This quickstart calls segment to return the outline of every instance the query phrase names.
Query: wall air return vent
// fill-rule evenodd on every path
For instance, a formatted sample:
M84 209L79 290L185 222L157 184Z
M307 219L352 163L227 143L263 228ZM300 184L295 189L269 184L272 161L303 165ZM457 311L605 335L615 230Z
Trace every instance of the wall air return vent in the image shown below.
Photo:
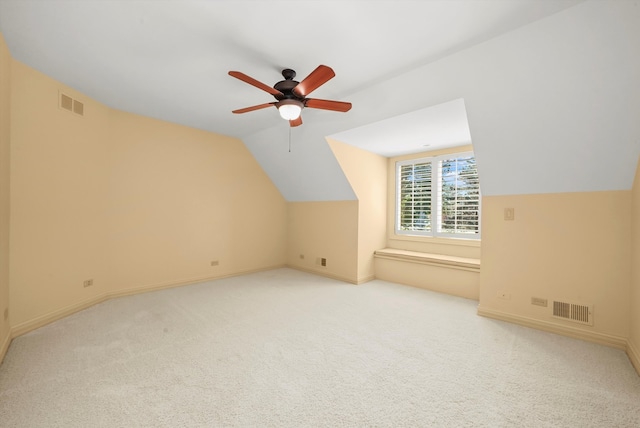
M553 301L553 317L559 318L578 323L588 325L593 325L593 305L585 305L566 302L558 301Z
M84 104L76 100L73 100L73 112L80 115L83 115L84 109Z
M70 97L64 94L60 94L60 107L65 110L72 111L73 99Z
M79 101L74 99L66 94L60 93L59 96L59 106L60 108L76 114L82 116L84 115L84 104Z

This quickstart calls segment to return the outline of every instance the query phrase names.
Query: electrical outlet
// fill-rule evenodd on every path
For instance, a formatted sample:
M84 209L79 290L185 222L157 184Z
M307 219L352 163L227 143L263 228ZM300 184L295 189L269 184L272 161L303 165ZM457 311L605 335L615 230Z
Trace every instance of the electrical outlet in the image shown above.
M514 208L505 208L504 211L504 220L509 221L513 221L515 218L515 212Z
M497 291L497 297L501 299L508 300L512 299L511 298L511 294L509 293L499 291L498 293Z
M85 288L93 285L93 279L91 279L83 281L83 287L85 287Z
M217 260L213 260L215 261L211 261L210 264L212 266L217 266L219 265L219 261Z
M327 265L327 259L325 258L321 258L321 266L322 266L326 267Z
M548 303L547 299L532 297L531 300L531 304L543 307L547 307L548 305Z

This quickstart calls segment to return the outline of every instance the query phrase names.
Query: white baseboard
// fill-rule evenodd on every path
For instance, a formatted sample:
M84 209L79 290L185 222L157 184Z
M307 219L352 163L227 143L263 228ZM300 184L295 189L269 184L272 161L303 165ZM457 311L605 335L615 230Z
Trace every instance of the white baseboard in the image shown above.
M324 270L316 270L294 265L287 265L286 267L304 272L313 274L333 279L358 285L357 284L361 283L357 279L349 278L338 275L333 274L328 272Z
M169 288L187 285L214 280L243 275L285 267L284 265L279 265L257 269L242 271L216 276L199 277L148 285L140 287L130 288L102 294L62 308L21 323L11 327L10 339L15 338L22 335L53 322L107 300L114 298L132 295Z
M376 276L374 275L370 275L365 277L357 279L356 285L357 284L359 285L376 279Z
M11 327L11 338L15 338L36 329L75 313L90 307L96 304L103 302L108 299L108 295L105 293L71 305L66 306L57 310L48 313L16 325Z
M10 344L11 342L11 331L9 330L5 336L4 338L0 339L0 363L1 365L7 352Z
M640 376L640 352L638 348L629 340L627 342L627 347L626 351L629 358L629 359L634 367L639 376Z
M620 349L624 350L628 350L628 342L626 338L602 333L584 330L551 322L539 320L485 308L479 306L477 311L478 315L487 317L520 325L561 335L576 338Z
M190 285L198 283L227 278L244 275L286 267L285 265L276 265L263 268L245 270L221 275L187 278L179 280L153 284L129 288L108 293L108 298L113 298L127 296L152 291L156 291L164 289Z

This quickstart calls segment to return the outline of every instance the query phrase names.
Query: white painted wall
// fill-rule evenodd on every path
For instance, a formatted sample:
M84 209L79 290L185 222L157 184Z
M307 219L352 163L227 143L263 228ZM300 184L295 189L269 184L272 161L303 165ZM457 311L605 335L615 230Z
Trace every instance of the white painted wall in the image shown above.
M640 148L640 5L634 1L589 1L486 42L376 85L362 92L345 96L355 107L348 113L305 111L305 125L293 130L292 154L287 152L288 131L285 125L262 132L243 140L288 201L335 200L354 199L354 194L325 141L325 136L458 98L464 98L484 196L631 189ZM360 102L373 95L378 100L376 104ZM322 120L311 120L314 115Z

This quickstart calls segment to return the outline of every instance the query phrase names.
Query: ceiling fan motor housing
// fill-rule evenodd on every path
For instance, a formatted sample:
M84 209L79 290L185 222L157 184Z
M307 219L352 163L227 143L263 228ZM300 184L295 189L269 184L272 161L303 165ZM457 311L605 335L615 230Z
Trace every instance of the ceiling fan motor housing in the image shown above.
M302 101L303 99L294 95L292 91L299 83L299 82L292 79L297 75L295 71L291 69L283 69L282 74L285 80L280 81L274 85L274 88L282 93L282 95L275 95L276 99L280 100L287 99L294 99Z

